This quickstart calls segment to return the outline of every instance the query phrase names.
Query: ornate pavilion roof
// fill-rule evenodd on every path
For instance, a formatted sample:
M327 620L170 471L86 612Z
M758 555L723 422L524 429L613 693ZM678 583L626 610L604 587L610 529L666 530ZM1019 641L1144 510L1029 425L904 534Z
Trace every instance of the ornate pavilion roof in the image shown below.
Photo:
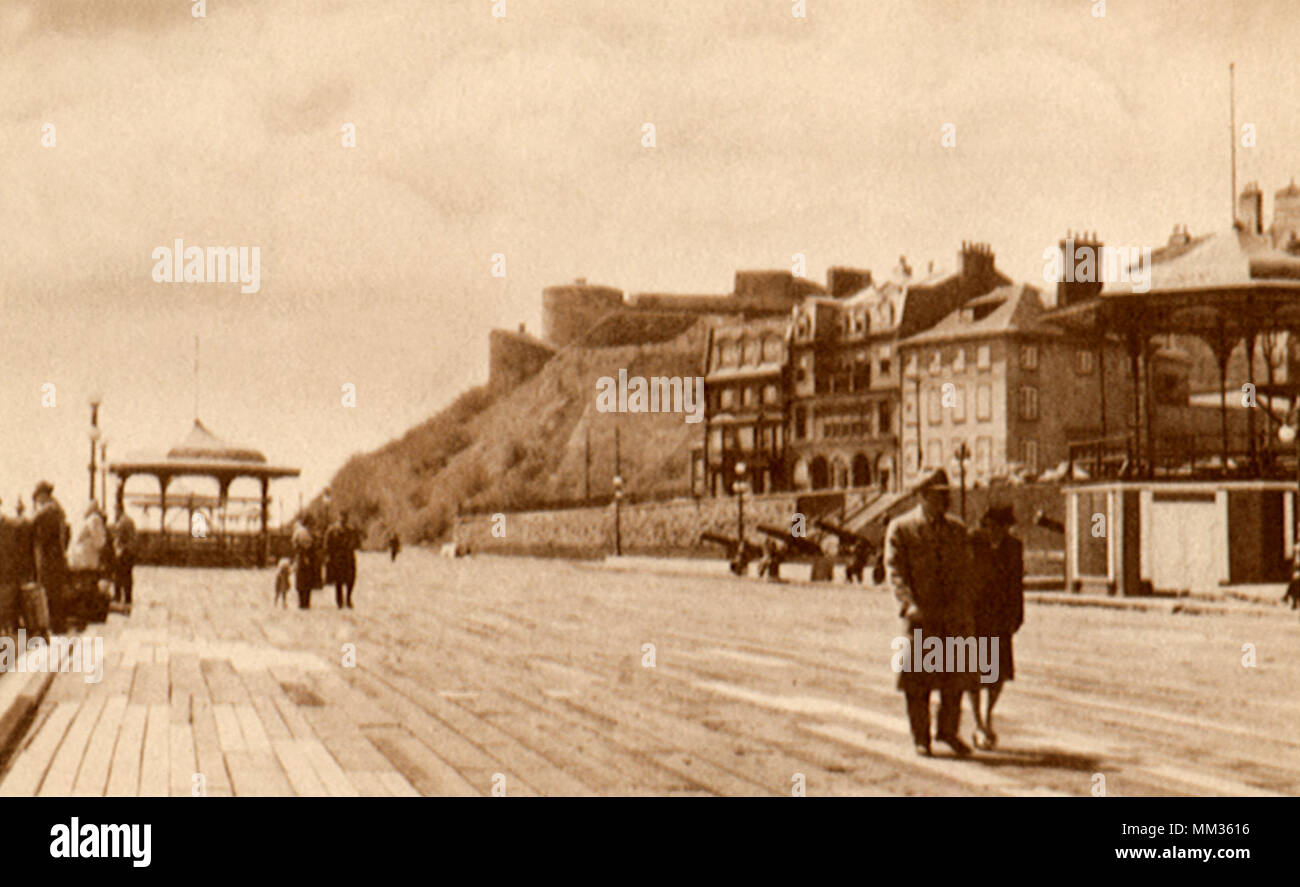
M177 475L185 474L219 476L284 477L299 475L300 470L294 467L269 465L260 450L231 445L208 430L197 418L189 433L166 453L165 457L145 455L110 462L108 470L119 475L146 473Z

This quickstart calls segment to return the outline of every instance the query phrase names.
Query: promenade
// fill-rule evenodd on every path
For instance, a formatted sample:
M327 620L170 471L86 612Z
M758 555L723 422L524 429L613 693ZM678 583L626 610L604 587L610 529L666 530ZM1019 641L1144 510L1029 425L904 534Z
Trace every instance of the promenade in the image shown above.
M300 795L323 796L682 794L806 795L1091 795L1103 775L1107 795L1300 794L1300 621L1293 612L1246 603L1199 612L1028 604L1025 629L1016 638L1016 675L998 708L999 751L968 760L915 758L889 663L897 627L892 599L881 589L657 573L568 562L481 557L452 561L411 549L391 564L386 555L362 554L354 611L338 611L329 592L317 594L311 611L273 608L271 571L138 569L135 613L88 629L104 637L104 678L91 684L79 673L54 675L0 778L0 795ZM1243 644L1253 644L1256 665L1243 666Z

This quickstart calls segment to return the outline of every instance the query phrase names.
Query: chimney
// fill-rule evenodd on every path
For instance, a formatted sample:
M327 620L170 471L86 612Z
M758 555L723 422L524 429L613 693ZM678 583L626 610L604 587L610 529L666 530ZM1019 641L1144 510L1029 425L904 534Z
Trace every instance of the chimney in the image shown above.
M1061 276L1057 283L1056 306L1063 307L1090 300L1099 296L1103 286L1102 277L1104 272L1102 251L1103 245L1098 239L1095 232L1071 232L1059 242L1062 259ZM1088 279L1078 280L1080 271Z
M1262 233L1262 193L1255 181L1246 185L1241 194L1238 201L1238 223L1243 230L1257 235Z
M832 298L842 298L852 294L870 285L872 281L872 273L868 270L839 266L828 268L827 277L827 288Z
M963 241L961 250L958 256L958 267L960 277L963 283L974 283L992 276L994 263L994 255L989 244L970 241Z

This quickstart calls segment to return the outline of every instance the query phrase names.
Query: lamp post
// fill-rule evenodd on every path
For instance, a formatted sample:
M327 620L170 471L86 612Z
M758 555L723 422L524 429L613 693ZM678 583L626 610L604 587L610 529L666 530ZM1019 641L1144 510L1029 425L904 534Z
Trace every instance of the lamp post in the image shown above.
M107 454L108 438L102 438L100 442L100 471L101 493L101 505L107 517L108 512L107 503L107 483L108 465Z
M1300 406L1292 408L1287 417L1286 423L1280 426L1277 433L1279 439L1284 445L1295 444L1297 460L1297 489L1293 507L1293 559L1295 551L1300 551Z
M964 523L966 519L966 463L971 457L971 453L965 441L961 440L952 457L958 462L960 479L961 505L961 518Z
M615 512L615 552L616 556L621 556L621 503L623 495L623 480L621 475L616 474L613 479Z
M95 487L95 477L97 468L96 461L96 448L101 435L98 423L98 411L102 401L102 396L97 392L89 396L89 404L91 408L91 426L88 433L90 441L89 486L89 498L92 504L96 502Z
M733 490L737 495L738 514L737 535L738 545L743 551L744 541L743 497L749 486L745 479L747 467L743 461L736 463L734 470L736 475L736 480L733 485Z

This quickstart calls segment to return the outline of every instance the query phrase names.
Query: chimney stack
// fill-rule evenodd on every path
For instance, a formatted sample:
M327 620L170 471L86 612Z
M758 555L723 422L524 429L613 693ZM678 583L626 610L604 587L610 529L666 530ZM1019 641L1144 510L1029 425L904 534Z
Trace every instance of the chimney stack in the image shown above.
M958 267L960 276L963 282L973 283L992 277L994 269L994 255L990 245L985 243L964 240L958 258Z
M832 298L842 298L852 294L870 285L872 281L872 273L868 270L839 266L828 268L827 277L827 288Z
M1061 276L1057 283L1056 303L1057 307L1065 307L1099 297L1103 286L1103 244L1099 241L1095 232L1070 232L1058 243L1062 258ZM1088 263L1083 269L1088 280L1076 279L1082 263ZM1093 269L1090 275L1086 273L1087 265Z
M1262 233L1262 194L1256 182L1251 182L1245 186L1238 200L1238 222L1242 229L1250 233L1258 235Z

